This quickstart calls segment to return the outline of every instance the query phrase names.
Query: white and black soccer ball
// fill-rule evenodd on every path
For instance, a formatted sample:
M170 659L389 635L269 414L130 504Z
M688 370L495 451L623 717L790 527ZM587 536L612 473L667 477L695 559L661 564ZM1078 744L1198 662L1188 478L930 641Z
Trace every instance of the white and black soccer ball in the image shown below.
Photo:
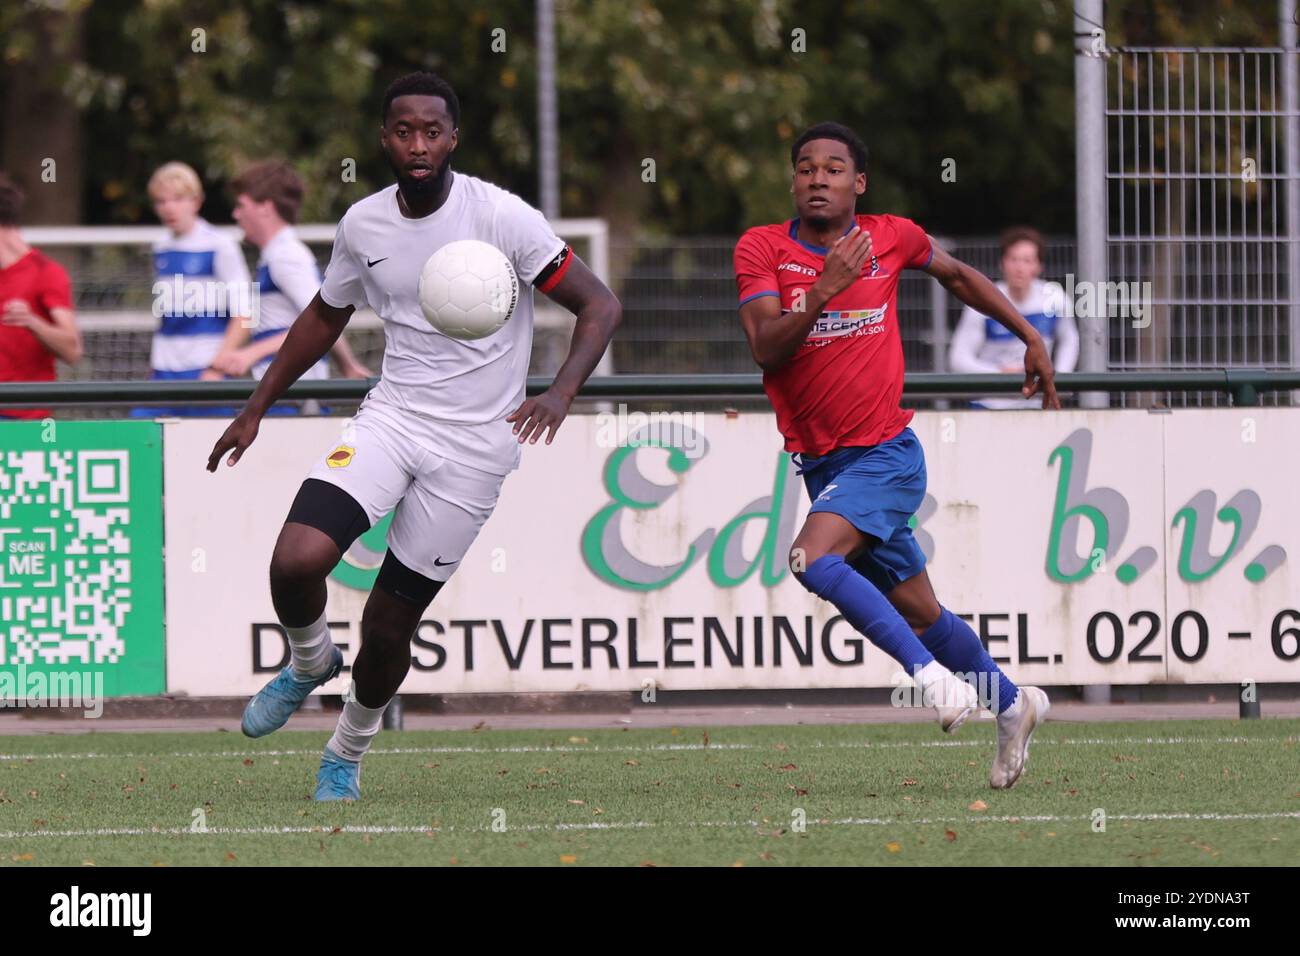
M452 242L434 252L422 268L418 286L418 296L423 313L433 327L444 334L462 340L482 339L499 331L511 317L518 301L519 283L514 269L507 256L494 246L481 240L466 239Z

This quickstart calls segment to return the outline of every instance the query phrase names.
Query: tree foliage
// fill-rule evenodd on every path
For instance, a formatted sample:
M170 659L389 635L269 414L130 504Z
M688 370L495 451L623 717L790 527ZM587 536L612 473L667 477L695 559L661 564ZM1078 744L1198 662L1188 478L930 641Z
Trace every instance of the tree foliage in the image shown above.
M605 215L617 228L674 234L723 233L790 215L788 147L801 128L817 120L835 118L859 129L872 151L866 208L909 214L934 231L987 233L1011 221L1030 221L1051 232L1073 229L1073 20L1069 0L874 0L848 3L783 0L556 0L563 215ZM332 0L320 3L273 0L67 0L61 16L81 20L82 52L45 67L85 136L83 222L150 221L144 185L151 170L168 159L188 160L211 186L208 215L223 219L230 205L220 188L247 162L273 155L289 158L310 183L304 218L329 219L391 178L378 150L379 102L387 82L414 68L445 74L459 92L464 110L455 165L537 200L535 14L531 0L486 4L473 0ZM1108 42L1272 44L1277 34L1273 0L1114 0L1107 4ZM0 7L4 71L34 69L33 23L51 4L27 0ZM40 156L40 143L15 145L23 130L5 127L6 155ZM347 160L356 162L356 182L344 177Z

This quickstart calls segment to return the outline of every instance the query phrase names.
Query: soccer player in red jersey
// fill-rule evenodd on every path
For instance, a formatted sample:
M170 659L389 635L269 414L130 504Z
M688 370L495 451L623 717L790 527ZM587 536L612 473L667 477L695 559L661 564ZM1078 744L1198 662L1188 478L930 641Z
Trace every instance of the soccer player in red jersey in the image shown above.
M48 382L56 380L56 357L72 365L80 361L83 351L82 339L75 320L68 275L60 265L29 246L23 239L18 226L24 197L18 186L0 172L0 381ZM41 419L51 414L47 409L0 409L0 418Z
M855 205L867 184L867 150L857 133L839 123L821 123L802 133L791 150L796 219L748 230L737 243L734 256L741 320L786 444L805 480L812 506L791 550L790 569L805 588L835 605L849 623L909 670L945 731L953 732L982 704L997 715L998 749L989 781L994 788L1010 788L1021 775L1033 731L1048 714L1048 698L1040 688L1018 687L999 669L969 625L938 604L909 524L926 492L924 452L909 425L914 412L900 408L904 367L896 300L900 273L907 268L925 270L960 300L1010 329L1026 345L1024 397L1041 394L1043 408L1059 408L1049 355L1038 332L983 274L947 255L914 221L891 215L855 215Z

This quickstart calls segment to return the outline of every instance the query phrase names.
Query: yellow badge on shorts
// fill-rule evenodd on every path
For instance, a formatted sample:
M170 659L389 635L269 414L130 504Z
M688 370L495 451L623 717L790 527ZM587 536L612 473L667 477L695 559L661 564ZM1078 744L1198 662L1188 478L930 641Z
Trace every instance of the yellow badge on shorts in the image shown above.
M342 468L348 466L354 457L355 450L352 446L340 445L326 457L327 465L331 468Z

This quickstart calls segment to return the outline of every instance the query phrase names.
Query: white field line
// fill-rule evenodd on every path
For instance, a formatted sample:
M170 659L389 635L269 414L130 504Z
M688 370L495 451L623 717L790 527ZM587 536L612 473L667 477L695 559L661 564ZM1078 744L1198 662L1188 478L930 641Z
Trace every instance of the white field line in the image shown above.
M637 753L715 751L775 751L780 745L788 750L809 749L890 749L988 747L992 741L978 740L937 740L912 742L815 742L790 744L700 743L612 746L590 745L530 745L491 747L456 746L373 748L371 754L390 755L565 753ZM196 758L234 758L320 756L320 749L285 749L278 750L196 751L164 753L99 753L95 752L0 754L0 761ZM1298 737L1236 737L1104 738L1038 738L1037 745L1067 745L1098 746L1281 743L1294 744L1300 742Z
M185 828L107 828L71 830L0 831L0 839L166 836L258 836L364 834L388 834L481 833L494 831L490 825L463 827L422 825L353 825L340 827L318 826L254 827L211 827L201 830ZM806 825L835 827L1010 823L1091 823L1091 815L1014 815L1002 816L939 817L904 820L885 818L849 818L834 820L808 820ZM502 832L549 832L701 828L732 829L785 826L774 821L691 821L660 823L637 821L512 825ZM1251 821L1300 819L1300 811L1258 813L1172 813L1112 814L1107 816L1108 821L1158 822L1163 821Z

